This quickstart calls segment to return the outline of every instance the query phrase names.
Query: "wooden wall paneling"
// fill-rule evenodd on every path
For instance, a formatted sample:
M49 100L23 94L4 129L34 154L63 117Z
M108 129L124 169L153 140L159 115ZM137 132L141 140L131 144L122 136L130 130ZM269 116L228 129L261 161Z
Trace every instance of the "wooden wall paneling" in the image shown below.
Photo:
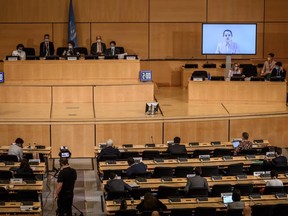
M154 84L152 83L145 83L147 84L129 85L119 85L99 86L95 86L94 89L94 102L97 103L104 103L125 102L130 102L153 101L154 99Z
M110 1L104 0L74 0L74 6L75 16L78 22L85 22L89 21L94 22L146 22L148 21L148 0L121 0L123 1L115 0L108 0Z
M69 125L51 125L51 135L52 157L57 159L59 152L60 146L67 146L69 150L70 150L72 154L72 158L82 157L90 158L94 157L94 147L95 143L94 134L95 130L94 129L94 125L82 124L73 124Z
M150 42L149 46L151 59L179 59L204 58L201 54L201 29L202 27L200 23L150 23Z
M264 139L269 140L270 144L274 146L279 146L285 148L287 148L288 131L287 128L288 116L282 116L268 116L258 117L256 116L251 118L243 119L230 119L230 139L237 137L241 137L242 132L247 131L250 136L249 140L260 139Z
M55 0L44 1L34 0L24 0L26 1L12 0L7 1L5 0L0 0L0 6L1 4L0 13L0 22L31 22L35 23L40 22L63 22L68 21L68 17L69 1L67 0L63 1Z
M265 26L264 45L265 43L264 52L264 56L268 56L266 55L271 52L275 53L275 57L276 59L281 58L287 58L287 54L288 44L287 40L288 32L288 23L266 23Z
M206 1L200 0L193 0L195 1L187 0L181 0L181 4L179 1L171 0L152 0L154 1L150 1L150 21L153 22L205 22L206 20Z
M0 96L1 94L0 101L2 103L51 103L51 87L43 87L23 86L1 86L0 89Z
M200 142L219 141L227 141L228 137L228 132L229 124L228 120L201 120L197 121L188 121L176 122L178 121L172 122L164 122L164 142L171 140L176 136L181 137L181 142L187 143L194 141Z
M288 9L288 1L284 0L265 0L265 21L268 22L287 22L288 20L287 7Z
M0 125L0 137L1 135L0 144L2 146L9 145L14 142L17 137L21 137L24 141L24 146L28 146L29 144L33 144L35 143L41 145L50 146L50 127L49 125L25 124L20 124L14 125L10 124L6 124L4 125Z
M36 55L39 55L39 48L40 44L43 40L43 36L47 33L51 35L52 37L52 25L50 24L0 24L0 39L1 37L0 46L0 58L2 59L7 55L11 55L12 51L16 49L17 44L21 43L26 47L30 47L35 48Z
M102 40L106 43L106 47L109 48L110 46L110 41L116 41L117 45L115 46L121 46L125 48L125 52L132 54L136 53L142 59L148 59L148 24L146 23L93 23L91 28L91 37L92 43L95 42L97 34L102 36Z
M212 0L208 0L207 6L208 8L208 14L207 16L208 18L207 22L260 22L264 21L264 1L262 0L252 0L254 1L248 0L216 0L218 1Z
M53 103L92 103L93 101L93 87L91 86L66 86L64 87L53 87Z
M57 23L53 24L53 36L54 40L55 52L58 47L67 47L68 39L68 24L66 23ZM77 33L78 45L80 47L86 47L88 50L89 53L90 47L90 24L88 23L76 23L76 29Z
M114 123L108 124L102 123L96 124L96 146L100 143L106 142L106 140L111 138L114 142L114 146L121 146L126 143L131 143L137 145L137 144L156 143L162 143L162 123L152 122L148 122L146 123Z

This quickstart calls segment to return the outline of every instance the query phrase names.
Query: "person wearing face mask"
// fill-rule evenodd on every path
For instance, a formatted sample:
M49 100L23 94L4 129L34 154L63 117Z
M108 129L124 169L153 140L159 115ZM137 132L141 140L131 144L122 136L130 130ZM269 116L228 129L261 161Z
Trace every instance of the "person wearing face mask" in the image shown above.
M75 44L73 41L69 41L68 44L68 48L65 50L64 51L62 55L65 56L79 55L78 54L77 52L74 48Z
M51 56L49 55L54 55L54 46L53 42L49 41L49 36L50 38L49 34L45 34L44 37L44 41L40 43L40 57Z
M234 76L235 74L238 75L242 75L242 73L239 67L239 64L238 63L234 63L232 67L229 71L228 77L230 78Z
M267 59L264 63L261 73L261 76L267 78L265 79L269 79L271 75L273 69L274 69L276 62L274 59L274 53L269 53L267 57Z
M22 44L18 44L16 48L17 49L12 52L12 56L19 56L21 60L25 60L26 58L26 54L24 50L24 45Z
M282 66L282 62L276 62L275 66L271 73L271 77L280 77L285 79L286 77L286 71Z
M92 44L91 49L91 54L94 55L104 55L106 51L106 44L102 42L102 39L100 35L99 35L97 36L96 37L96 42Z
M235 54L239 53L239 49L238 44L232 41L233 34L231 30L227 29L223 31L223 37L224 41L219 43L218 44L216 49L215 54Z
M121 53L119 49L119 48L116 47L116 43L115 41L111 41L110 44L110 48L106 50L106 51L105 55L108 56L113 56L117 55Z

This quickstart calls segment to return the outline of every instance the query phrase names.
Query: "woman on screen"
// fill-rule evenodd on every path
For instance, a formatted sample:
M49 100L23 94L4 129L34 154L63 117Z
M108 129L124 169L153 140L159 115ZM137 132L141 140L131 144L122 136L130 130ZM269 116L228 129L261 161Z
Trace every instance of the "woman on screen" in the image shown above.
M224 41L219 43L218 42L217 48L215 54L235 54L239 53L239 49L238 44L232 41L233 34L231 30L227 29L223 31L223 37Z
M235 75L242 75L242 73L239 67L239 64L238 63L234 63L232 66L232 67L229 71L228 77L230 78L234 76Z

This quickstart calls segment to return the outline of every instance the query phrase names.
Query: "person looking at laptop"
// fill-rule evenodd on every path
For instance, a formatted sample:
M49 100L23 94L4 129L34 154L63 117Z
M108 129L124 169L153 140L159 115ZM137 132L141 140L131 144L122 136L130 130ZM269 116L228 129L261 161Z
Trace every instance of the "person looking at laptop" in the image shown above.
M242 140L241 140L239 145L238 146L234 151L234 155L238 155L241 154L241 151L246 150L252 149L253 143L247 139L249 139L249 134L247 132L243 132L242 135Z
M127 161L129 166L126 171L126 175L129 179L130 178L138 174L142 174L145 173L147 169L147 165L146 165L142 162L136 163L134 159L131 157L127 159Z
M276 147L275 152L275 158L270 159L272 158L265 157L263 164L263 166L265 169L266 170L270 170L274 168L283 166L287 166L287 159L286 157L282 155L282 148Z
M228 204L227 208L228 210L231 209L229 210L234 209L244 209L245 205L246 204L242 201L241 200L241 193L239 189L234 189L232 194L232 198L233 202L229 203Z
M229 71L228 77L230 78L234 76L234 75L238 76L237 75L241 76L242 74L241 69L240 71L239 64L238 63L234 63L232 67Z

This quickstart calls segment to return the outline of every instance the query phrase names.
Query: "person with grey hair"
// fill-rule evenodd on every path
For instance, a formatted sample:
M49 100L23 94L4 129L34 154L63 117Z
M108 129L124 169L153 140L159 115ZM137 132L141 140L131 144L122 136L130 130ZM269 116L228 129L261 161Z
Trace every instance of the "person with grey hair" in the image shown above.
M99 161L103 160L103 156L116 156L118 158L120 157L120 153L119 149L114 147L113 145L113 141L112 139L108 139L106 142L106 147L102 149L97 158L98 162Z

